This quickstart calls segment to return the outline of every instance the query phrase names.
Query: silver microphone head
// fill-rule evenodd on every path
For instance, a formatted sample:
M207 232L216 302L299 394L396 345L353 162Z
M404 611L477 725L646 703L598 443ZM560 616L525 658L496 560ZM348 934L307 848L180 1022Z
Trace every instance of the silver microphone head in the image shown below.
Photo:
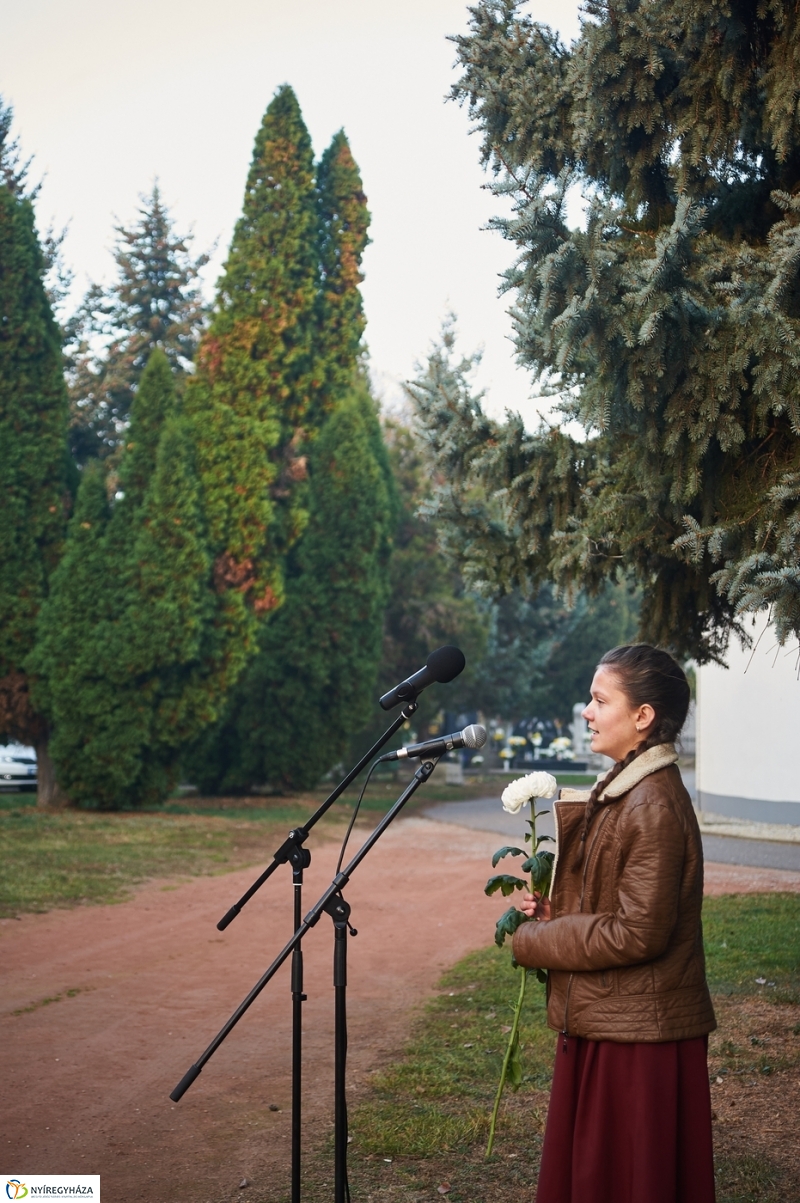
M487 737L486 729L482 725L476 724L471 724L465 728L462 733L465 748L475 749L480 748L486 743Z

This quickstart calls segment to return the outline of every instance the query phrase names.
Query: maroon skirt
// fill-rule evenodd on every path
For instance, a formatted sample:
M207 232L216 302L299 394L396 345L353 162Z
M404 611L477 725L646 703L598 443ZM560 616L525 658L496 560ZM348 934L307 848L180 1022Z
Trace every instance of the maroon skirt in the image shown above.
M715 1203L710 1092L707 1065L707 1037L662 1043L620 1043L559 1036L536 1203Z

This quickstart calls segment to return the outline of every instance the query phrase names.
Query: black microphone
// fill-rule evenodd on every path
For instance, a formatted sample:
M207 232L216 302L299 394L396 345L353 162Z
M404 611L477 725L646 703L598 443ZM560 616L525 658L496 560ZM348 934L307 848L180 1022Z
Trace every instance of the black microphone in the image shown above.
M480 748L486 743L487 735L485 728L481 725L471 724L459 732L440 737L417 744L410 745L384 755L380 758L381 762L399 759L432 756L440 756L454 749L464 747L472 749Z
M446 645L432 652L424 667L383 695L380 699L380 705L385 710L390 710L398 704L416 699L417 695L432 683L448 683L463 671L466 661L460 649L454 646Z

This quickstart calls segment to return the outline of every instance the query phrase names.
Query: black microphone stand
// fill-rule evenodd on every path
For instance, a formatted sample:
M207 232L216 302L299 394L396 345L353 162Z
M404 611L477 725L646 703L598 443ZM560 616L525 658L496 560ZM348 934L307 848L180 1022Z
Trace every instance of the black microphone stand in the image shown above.
M302 846L314 826L375 755L417 709L416 698L407 701L397 717L369 750L335 788L305 824L291 830L283 844L274 852L272 862L215 926L222 932L238 915L246 904L279 866L290 861L294 864L292 857L293 851ZM301 869L310 863L310 858Z
M304 824L291 830L283 844L274 852L272 862L215 926L221 932L233 921L247 903L280 865L288 862L292 865L293 881L294 927L295 933L301 927L303 871L310 866L311 852L303 846L314 826L377 753L418 708L414 697L405 702L400 713L375 743ZM291 1149L292 1180L291 1203L300 1203L301 1195L302 1067L302 1005L306 998L303 986L303 955L299 941L293 950L291 972L292 1018L292 1116Z
M342 891L356 869L419 786L430 777L438 761L426 761L420 765L413 778L343 871L338 873L321 897L301 922L297 922L294 934L200 1057L190 1068L170 1094L171 1101L178 1102L199 1075L205 1065L288 957L297 950L304 936L318 921L324 911L333 918L335 937L334 962L335 1016L335 1158L334 1203L349 1203L349 1188L347 1180L347 1150L348 1140L345 1077L347 1044L346 1014L347 958L347 934L358 934L349 924L350 906L343 898ZM293 1001L299 1012L302 1001L302 982L296 1001L293 963ZM292 1199L295 1187L294 1139L295 1135L293 1115ZM295 1054L300 1048L293 1045L293 1070L300 1067L295 1061ZM295 890L299 891L300 883L295 881ZM293 1081L293 1103L296 1085ZM299 1176L297 1186L299 1199Z

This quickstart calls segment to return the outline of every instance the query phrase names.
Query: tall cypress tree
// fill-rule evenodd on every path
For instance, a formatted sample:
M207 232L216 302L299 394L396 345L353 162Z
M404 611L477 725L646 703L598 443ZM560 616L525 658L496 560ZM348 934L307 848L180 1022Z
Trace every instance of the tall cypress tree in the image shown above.
M259 131L246 187L243 214L236 226L210 326L199 348L197 371L186 389L185 412L192 427L213 568L216 625L229 686L234 682L254 649L259 622L282 600L281 560L303 527L307 515L303 502L305 420L323 384L314 352L314 325L318 291L317 214L312 147L294 92L285 85L270 103Z
M263 781L279 788L308 788L344 754L350 736L363 725L375 686L380 653L394 512L389 465L373 403L365 387L351 392L329 417L312 448L309 461L310 486L308 526L287 560L285 603L261 633L258 653L236 689L226 721L216 735L214 744L196 752L191 768L203 788L241 791Z
M313 390L303 426L310 466L308 525L289 557L284 605L260 636L258 653L236 689L223 724L189 759L190 770L205 788L241 789L265 778L283 787L312 784L343 752L348 736L362 724L364 704L375 683L380 646L374 630L385 598L391 499L390 470L376 416L358 368L365 323L359 285L369 220L360 174L343 131L338 132L318 163L316 182L317 221L313 251L319 277L313 310ZM296 755L297 735L312 722L315 748ZM331 707L331 692L339 689L343 705ZM342 590L342 573L351 572L351 589Z
M86 697L88 722L80 724L67 712L68 692L59 685L59 617L54 603L42 624L41 647L57 729L57 751L75 798L112 806L162 797L168 786L177 748L217 719L228 692L255 649L259 625L282 598L282 561L306 521L306 416L324 410L324 375L313 348L319 296L319 219L311 144L292 90L282 87L269 106L257 137L246 189L243 214L236 227L210 326L200 345L196 374L188 381L178 415L172 394L164 399L170 366L156 352L137 390L118 474L124 497L114 501L102 541L102 552L115 576L97 621L106 691L106 707L95 704L103 688L88 652L72 670L72 698ZM66 574L58 584L68 599L72 586ZM112 764L114 744L124 744L125 752Z
M3 570L0 574L0 736L36 745L39 764L39 800L46 805L56 800L57 793L47 749L48 731L46 722L31 700L26 660L34 642L37 615L59 557L70 505L69 472L66 439L68 414L59 336L43 283L45 264L35 227L32 200L24 193L24 172L10 138L11 110L0 105L0 527L3 533Z
M493 589L552 580L564 588L596 588L623 572L642 585L642 635L702 661L722 655L731 630L745 638L743 615L770 607L779 641L800 632L800 202L800 125L797 121L795 60L800 14L786 1L708 3L692 0L588 0L580 36L570 49L524 13L517 0L482 0L471 9L471 32L456 40L463 74L454 94L468 105L483 139L483 157L516 211L495 224L519 253L504 282L513 295L518 356L561 400L562 426L529 435L518 420L493 423L456 379L446 353L435 357L415 392L432 451L447 482L440 495L440 518L472 577ZM586 203L586 228L570 225L568 198L581 189ZM570 437L569 419L584 426L585 439Z
M126 447L120 466L121 495L109 507L105 468L98 462L90 463L85 470L63 558L54 576L51 594L40 615L38 644L32 658L41 678L41 695L54 724L52 751L62 783L77 803L110 807L161 801L174 782L177 751L209 718L209 695L214 695L215 631L209 621L208 562L190 432L176 405L173 376L165 354L154 352L135 397Z
M360 173L343 130L337 133L321 158L317 170L318 186L321 283L317 329L317 346L325 368L325 393L328 400L345 395L353 386L355 365L363 349L361 342L366 323L360 289L362 280L361 261L368 242L369 214Z

